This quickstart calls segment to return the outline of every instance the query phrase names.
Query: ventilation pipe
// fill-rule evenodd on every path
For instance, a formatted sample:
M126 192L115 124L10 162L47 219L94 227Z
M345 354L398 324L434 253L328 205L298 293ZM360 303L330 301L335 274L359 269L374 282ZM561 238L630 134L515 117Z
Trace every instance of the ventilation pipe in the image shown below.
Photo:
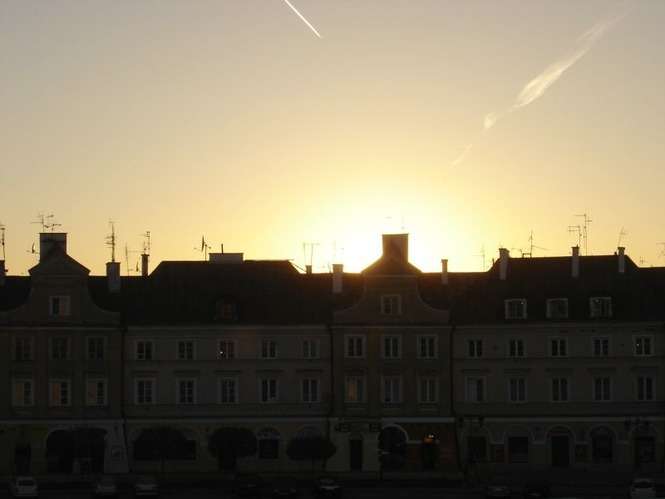
M333 264L332 289L333 294L341 294L343 290L343 264Z
M108 291L111 293L115 293L119 292L121 287L120 268L120 262L106 262L106 271Z
M579 252L580 250L579 246L572 246L572 259L571 274L573 278L578 278L580 270L580 261Z
M507 280L508 264L510 256L509 250L505 248L499 248L499 260L500 280Z
M441 259L441 284L444 285L448 285L449 281L448 268L448 259Z

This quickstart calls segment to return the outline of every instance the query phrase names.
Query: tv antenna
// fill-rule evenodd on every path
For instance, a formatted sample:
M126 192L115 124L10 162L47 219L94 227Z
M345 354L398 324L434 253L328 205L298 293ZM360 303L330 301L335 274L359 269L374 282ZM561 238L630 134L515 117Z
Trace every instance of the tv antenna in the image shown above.
M125 244L125 258L126 264L127 276L131 275L132 270L130 266L130 254L137 253L139 252L136 250L130 250L127 244ZM137 260L136 266L136 270L137 274L139 271L138 266L138 262Z
M624 230L624 228L623 226L620 230L618 238L617 247L620 247L623 238L629 234Z
M577 242L577 246L580 247L581 245L582 233L582 229L580 225L574 225L572 226L568 226L568 232L571 233L576 233L578 241Z
M47 232L49 229L52 233L55 228L61 226L61 224L54 221L55 216L53 214L45 215L41 213L37 215L37 221L31 223L41 225L42 229L42 232Z
M144 239L143 246L143 254L149 255L150 254L151 246L151 235L150 231L146 231L143 235Z
M203 260L207 262L208 254L208 250L213 248L206 243L204 235L203 237L202 235L200 248L194 247L194 250L199 251L203 253Z
M528 239L529 243L529 252L522 252L522 257L524 257L528 255L529 258L533 257L533 250L536 249L546 251L548 251L548 249L543 247L538 246L534 244L534 239L533 230L530 230L530 235Z
M1 222L0 225L0 243L2 251L2 261L6 260L5 247L5 231L6 227Z
M305 262L305 267L311 269L313 268L313 264L315 248L316 246L320 246L318 242L303 242L303 254ZM307 256L307 250L309 247L309 259Z
M480 253L473 256L480 256L482 260L482 270L484 271L486 267L485 268L486 260L486 254L484 245L481 245L480 252Z
M111 262L115 262L116 239L116 236L114 226L114 222L109 220L109 224L111 229L111 234L106 237L106 245L111 248Z
M585 255L589 256L588 255L588 238L589 226L592 221L589 217L587 213L585 213L576 215L574 216L583 218L584 222L581 228L582 230L582 237L584 241L585 251Z

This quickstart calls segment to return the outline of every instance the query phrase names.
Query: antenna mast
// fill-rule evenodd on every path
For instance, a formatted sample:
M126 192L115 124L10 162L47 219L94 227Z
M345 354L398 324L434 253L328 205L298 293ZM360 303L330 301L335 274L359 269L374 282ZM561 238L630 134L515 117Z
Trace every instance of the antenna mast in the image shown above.
M482 260L482 270L484 271L486 267L485 268L486 262L486 254L484 245L481 245L480 252L479 254L473 256L480 256Z
M585 220L584 221L582 228L582 234L584 241L585 251L585 255L589 256L588 255L588 236L589 226L592 221L588 216L589 215L585 212L586 213L576 215L577 217L581 217Z
M624 237L625 236L629 234L624 230L624 228L623 226L620 230L618 238L617 247L620 247L621 245L622 240Z
M109 220L109 224L111 228L111 233L110 235L106 237L106 245L110 247L111 249L111 262L115 262L116 239L116 237L114 227L114 222Z
M150 254L151 246L151 236L150 231L146 231L143 235L144 239L143 248L143 254L149 255Z
M5 230L6 226L1 223L0 224L0 243L2 251L2 261L6 260L5 247Z
M533 256L533 250L536 249L542 250L544 251L548 251L548 249L543 247L538 246L534 244L534 239L533 230L530 230L530 235L528 239L529 243L529 252L522 252L522 257L524 257L528 255L528 257L532 258Z

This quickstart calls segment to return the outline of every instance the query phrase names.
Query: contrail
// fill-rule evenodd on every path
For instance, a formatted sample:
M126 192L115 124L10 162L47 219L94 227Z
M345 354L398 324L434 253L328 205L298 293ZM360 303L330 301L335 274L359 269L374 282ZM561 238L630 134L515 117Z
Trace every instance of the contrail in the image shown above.
M471 150L474 144L470 143L469 143L464 149L458 157L451 162L451 166L456 166L463 162L466 157Z
M293 11L314 33L318 38L322 38L322 37L319 33L309 21L291 4L289 0L284 0L284 1Z

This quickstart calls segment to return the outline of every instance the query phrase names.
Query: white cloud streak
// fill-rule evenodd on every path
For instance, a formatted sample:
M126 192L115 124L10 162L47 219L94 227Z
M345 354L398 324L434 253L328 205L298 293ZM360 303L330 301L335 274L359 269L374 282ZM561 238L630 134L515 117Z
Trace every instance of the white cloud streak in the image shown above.
M458 157L451 162L451 166L456 166L462 163L471 150L474 144L470 143L469 143Z
M293 6L289 0L283 0L301 20L309 27L318 38L322 38L322 37L313 25L297 10L295 6Z

